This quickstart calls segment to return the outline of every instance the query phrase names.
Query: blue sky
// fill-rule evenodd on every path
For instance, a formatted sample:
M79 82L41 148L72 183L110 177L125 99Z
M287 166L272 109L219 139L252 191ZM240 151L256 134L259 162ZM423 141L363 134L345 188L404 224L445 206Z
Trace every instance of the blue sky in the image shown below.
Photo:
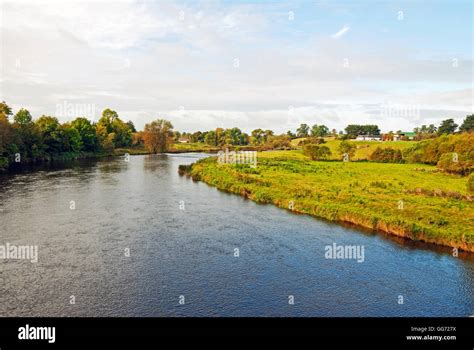
M124 120L132 119L140 129L146 121L160 117L169 118L177 129L190 131L237 126L247 131L260 127L283 132L297 127L299 123L322 124L339 130L349 123L377 123L383 131L413 128L419 124L438 123L449 116L460 122L466 114L473 112L473 6L471 1L261 1L257 2L227 1L92 1L87 3L70 0L57 1L3 0L1 4L1 97L15 109L26 107L37 117L43 114L56 115L62 121L71 119L83 110L95 110L89 117L96 120L104 108L114 108ZM60 106L71 106L72 113L64 114Z

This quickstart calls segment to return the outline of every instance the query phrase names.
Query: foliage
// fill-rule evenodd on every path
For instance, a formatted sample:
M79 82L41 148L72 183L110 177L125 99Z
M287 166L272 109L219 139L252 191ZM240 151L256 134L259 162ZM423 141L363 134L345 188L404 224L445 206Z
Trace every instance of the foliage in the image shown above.
M467 188L469 192L474 192L474 173L473 173L468 177Z
M380 130L377 125L365 125L349 124L345 129L347 136L348 134L350 138L355 138L359 135L378 135L380 134Z
M395 149L390 147L385 148L377 147L374 152L370 155L369 159L372 161L387 163L403 163L403 160L402 153L399 149Z
M163 119L159 119L145 125L143 136L144 144L147 149L153 153L162 153L167 151L172 141L173 133L173 128L172 124L168 121Z
M311 131L311 135L315 137L323 137L328 135L329 133L329 129L327 126L323 125L318 125L316 124L312 126Z
M278 135L276 136L272 135L268 135L266 144L269 148L273 149L282 150L287 150L292 149L290 136L284 134L282 135Z
M462 173L472 171L474 163L474 133L466 133L447 135L443 135L439 137L415 143L413 146L403 151L403 154L406 161L412 163L423 163L435 165L439 163L440 168L451 172L457 169ZM451 164L450 157L459 161L458 165ZM453 158L453 153L457 156Z
M438 129L438 134L440 135L447 134L451 134L455 132L458 126L454 121L453 119L446 119L445 121L444 119Z
M308 156L313 160L324 160L328 158L331 154L331 153L330 149L326 146L320 146L313 144L308 144L303 147L303 153Z
M116 112L109 109L104 110L101 118L97 124L93 124L85 118L80 117L68 123L61 124L56 117L44 115L35 120L27 109L22 108L13 116L12 124L8 118L12 113L12 109L3 101L0 105L0 169L9 166L19 153L21 162L41 161L54 158L61 159L76 157L85 154L90 155L94 153L113 153L115 147L128 147L132 145L132 129L133 123L123 123Z
M356 147L354 144L348 141L343 141L339 144L338 151L338 152L341 156L348 155L350 159L352 159L355 153Z
M307 137L309 134L309 126L306 124L304 123L300 125L300 126L296 131L296 136L299 137Z
M474 114L473 114L466 116L466 117L459 129L462 132L473 132L474 130Z

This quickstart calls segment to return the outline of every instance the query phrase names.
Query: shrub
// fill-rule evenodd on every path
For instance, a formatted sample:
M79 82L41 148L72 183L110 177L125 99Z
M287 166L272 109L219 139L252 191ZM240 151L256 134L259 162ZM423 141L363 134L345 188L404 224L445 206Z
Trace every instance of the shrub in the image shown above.
M474 173L469 176L467 184L467 188L469 192L474 192Z
M425 140L417 143L403 152L404 158L407 161L411 163L419 162L434 165L438 163L442 155L448 153L456 152L460 158L463 155L472 162L474 159L474 133L465 133L449 135L445 135L432 139Z
M320 160L327 159L331 154L331 153L330 149L326 146L320 146L313 144L308 144L303 147L303 153L308 156L313 160Z
M394 149L390 147L385 148L377 147L374 151L369 157L371 161L387 163L404 163L401 151L397 149Z
M341 156L342 156L345 154L349 155L350 159L351 158L355 155L356 147L354 144L348 141L343 141L339 144L338 151Z
M460 155L456 153L449 153L445 153L441 156L439 161L437 163L437 168L445 172L458 174L465 175L469 174L472 170L474 164L471 158L471 160L466 159L466 155L464 154Z
M312 137L308 137L303 140L299 141L298 144L300 146L302 146L310 144L323 144L327 142L323 139L325 138Z

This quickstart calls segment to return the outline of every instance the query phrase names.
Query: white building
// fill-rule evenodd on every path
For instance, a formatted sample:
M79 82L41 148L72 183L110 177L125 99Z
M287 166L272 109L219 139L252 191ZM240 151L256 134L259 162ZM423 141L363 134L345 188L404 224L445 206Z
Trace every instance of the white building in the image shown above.
M354 140L361 141L381 141L381 136L379 135L358 135L356 139Z

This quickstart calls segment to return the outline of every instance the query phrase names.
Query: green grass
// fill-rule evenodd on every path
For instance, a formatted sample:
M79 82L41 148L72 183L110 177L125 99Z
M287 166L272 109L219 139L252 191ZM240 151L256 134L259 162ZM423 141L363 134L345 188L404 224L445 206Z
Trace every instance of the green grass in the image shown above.
M386 148L389 147L397 149L403 150L410 147L416 143L416 141L385 141L381 142L375 141L356 141L352 140L348 142L353 143L357 148L353 160L367 160L374 150L378 147ZM330 149L332 154L328 159L335 160L339 160L341 157L337 150L338 150L339 144L343 141L339 140L335 140L334 138L325 138L326 142L323 146L327 146ZM297 144L306 138L298 138L291 141L293 147L298 148L302 148Z
M173 143L169 148L168 152L172 153L197 152L217 152L220 148L212 146L202 143ZM127 153L131 155L140 155L151 154L146 148L142 146L143 147L118 148L114 150L113 155L123 155Z
M220 150L220 148L215 146L211 146L204 143L176 143L171 146L171 147L170 151L185 152L216 152Z
M259 153L258 164L255 169L244 165L219 165L214 157L202 160L196 163L187 171L194 179L203 181L220 189L245 196L255 201L263 203L272 203L283 208L289 208L289 203L293 202L295 211L335 221L343 221L413 239L474 251L474 213L472 193L468 193L467 186L468 178L436 172L436 168L428 165L412 164L396 164L361 162L318 162L309 160L300 150L294 151L276 151ZM399 209L400 201L403 201L403 209Z

